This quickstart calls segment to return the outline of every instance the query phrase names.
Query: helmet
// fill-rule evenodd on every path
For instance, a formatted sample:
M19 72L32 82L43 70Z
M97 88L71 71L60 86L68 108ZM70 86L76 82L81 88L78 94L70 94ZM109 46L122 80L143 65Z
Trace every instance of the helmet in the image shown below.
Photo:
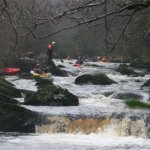
M53 45L56 43L53 41L52 44Z

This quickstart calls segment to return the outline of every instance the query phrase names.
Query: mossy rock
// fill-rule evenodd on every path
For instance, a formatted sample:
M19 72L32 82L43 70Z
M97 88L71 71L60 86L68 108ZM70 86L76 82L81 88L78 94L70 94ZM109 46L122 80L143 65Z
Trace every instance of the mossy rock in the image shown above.
M109 78L109 77L102 73L93 75L89 74L85 74L80 76L76 78L75 83L76 84L88 84L103 85L109 85L115 83L116 83L116 82Z
M7 81L5 81L5 80L0 78L0 93L4 93L2 94L14 97L21 97L21 93L20 90L16 89L13 85L12 87L12 84Z
M28 93L25 98L25 103L23 104L30 105L41 105L58 106L75 106L79 104L78 98L67 90L68 89L62 89L61 87L53 85L46 85L41 87L40 87L37 92L32 93Z
M150 87L150 78L149 80L145 82L142 86L146 86Z
M49 72L53 75L58 76L67 77L68 75L67 71L59 69L58 67L53 64L54 65L50 65L46 67L45 67L44 71L47 72Z
M40 87L47 85L53 85L52 79L42 79L41 77L41 79L37 81L36 85Z
M137 75L137 74L133 69L129 68L125 65L120 65L116 70L116 71L121 73L123 75Z
M18 104L19 102L11 97L6 95L2 93L0 93L0 102L6 103L9 104Z
M141 95L134 93L125 92L121 92L119 93L115 93L111 96L112 98L126 100L131 99L135 99L139 100L143 98Z
M31 132L35 132L35 126L37 118L38 118L36 113L33 112L17 105L9 104L0 102L0 131L3 132L22 132L26 133Z
M150 70L150 60L149 59L145 59L139 58L140 59L133 60L130 64L131 67L137 68L141 68L145 69Z

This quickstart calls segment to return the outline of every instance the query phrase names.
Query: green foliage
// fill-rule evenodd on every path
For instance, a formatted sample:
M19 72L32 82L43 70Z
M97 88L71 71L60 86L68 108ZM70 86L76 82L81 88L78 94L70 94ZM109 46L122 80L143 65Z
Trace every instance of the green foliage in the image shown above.
M135 100L128 100L124 102L126 103L128 107L133 108L147 109L149 109L150 111L150 104L139 101Z

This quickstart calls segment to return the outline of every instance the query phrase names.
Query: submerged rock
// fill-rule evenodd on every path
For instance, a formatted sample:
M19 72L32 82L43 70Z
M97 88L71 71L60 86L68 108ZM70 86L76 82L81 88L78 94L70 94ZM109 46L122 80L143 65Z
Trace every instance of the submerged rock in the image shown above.
M78 98L67 90L68 89L62 89L61 87L53 85L44 85L46 86L39 87L38 91L37 92L29 93L26 95L25 100L25 104L28 105L41 105L58 106L75 106L79 104Z
M35 126L37 118L37 114L31 111L17 105L4 103L0 102L0 131L5 132L26 132L24 133L31 132L35 132Z
M145 82L142 86L142 87L145 86L150 86L150 78L149 80Z
M89 74L85 74L80 76L76 78L75 83L76 84L96 84L105 85L109 85L113 83L117 83L116 82L109 78L109 77L102 73L93 75Z
M115 93L111 95L111 98L120 99L126 100L130 99L134 99L138 100L142 99L142 96L138 94L134 93L129 92L131 93L127 92L117 92L119 93Z

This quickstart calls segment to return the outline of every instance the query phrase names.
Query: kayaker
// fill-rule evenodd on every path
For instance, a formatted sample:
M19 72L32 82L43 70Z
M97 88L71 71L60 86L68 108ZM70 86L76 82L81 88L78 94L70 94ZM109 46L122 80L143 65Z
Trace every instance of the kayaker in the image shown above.
M40 64L36 64L35 69L34 67L34 72L40 74L42 74L43 73L41 67L41 65Z
M47 64L50 65L53 63L52 60L53 55L55 50L54 48L55 42L54 41L50 44L48 44L47 49L47 58L48 56L47 60Z
M81 56L79 56L77 62L76 60L76 64L83 64L83 60L82 60Z

